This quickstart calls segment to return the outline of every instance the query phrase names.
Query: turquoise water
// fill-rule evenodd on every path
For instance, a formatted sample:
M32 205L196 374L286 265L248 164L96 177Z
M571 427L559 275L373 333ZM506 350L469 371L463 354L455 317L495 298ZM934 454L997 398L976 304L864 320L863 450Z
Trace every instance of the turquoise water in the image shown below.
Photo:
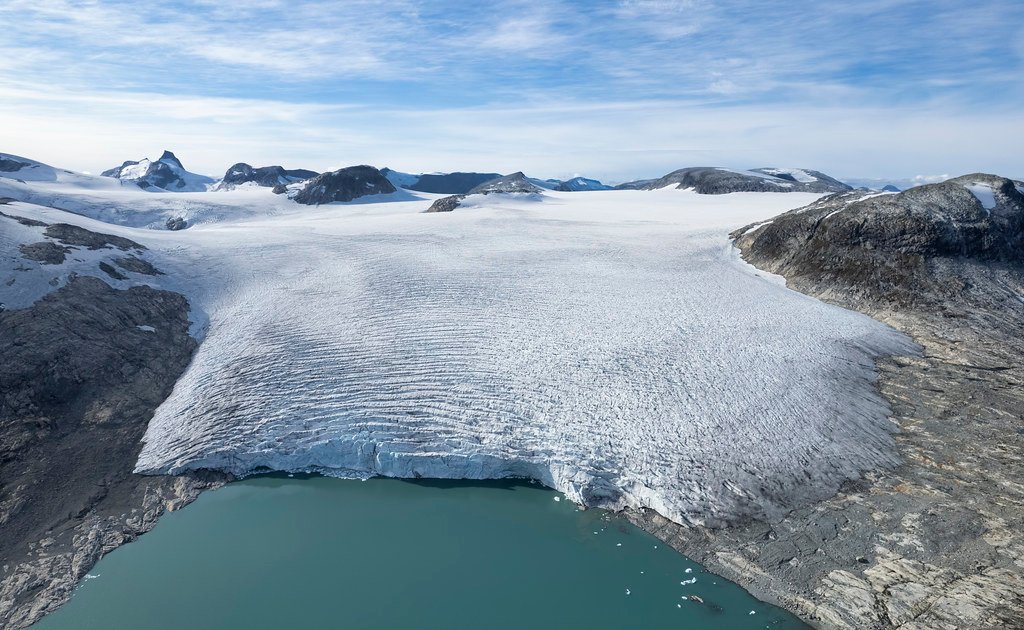
M128 629L413 628L635 628L664 627L711 630L807 628L786 612L758 601L734 584L703 571L701 567L620 518L599 510L580 510L554 492L523 482L409 482L379 478L363 482L317 477L265 476L238 482L202 495L192 506L164 517L153 531L99 561L68 604L32 627L38 630ZM697 594L705 604L683 598Z

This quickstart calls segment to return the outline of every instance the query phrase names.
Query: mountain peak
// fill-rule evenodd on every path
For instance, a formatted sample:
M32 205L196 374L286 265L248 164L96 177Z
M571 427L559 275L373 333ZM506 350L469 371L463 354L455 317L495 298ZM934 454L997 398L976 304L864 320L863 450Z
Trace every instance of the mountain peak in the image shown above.
M168 150L164 150L161 156L158 161L174 165L179 168L184 169L183 165L177 157L172 152Z
M522 171L498 178L483 183L470 190L469 194L512 193L536 193L541 192L541 189L529 181Z

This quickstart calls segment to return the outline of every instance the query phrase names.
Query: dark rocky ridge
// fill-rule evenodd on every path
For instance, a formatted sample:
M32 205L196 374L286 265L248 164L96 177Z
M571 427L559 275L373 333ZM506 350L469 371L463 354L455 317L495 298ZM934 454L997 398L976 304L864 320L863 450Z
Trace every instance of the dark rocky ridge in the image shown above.
M736 192L804 192L821 193L850 191L851 187L817 171L802 169L809 175L818 179L813 182L799 182L791 176L784 173L770 174L774 169L765 168L752 170L750 174L713 167L691 167L674 171L658 179L630 182L619 185L615 189L653 190L675 185L678 189L692 188L698 194L726 194Z
M512 174L485 182L471 189L468 194L514 193L537 193L542 192L542 189L530 182L526 176L521 172L517 172Z
M27 162L23 162L6 157L0 156L0 172L16 172L27 166L31 165Z
M572 192L603 190L609 190L613 188L604 184L597 180L580 177L576 177L571 179L558 182L554 187L555 191Z
M136 242L126 238L108 234L94 232L71 224L58 223L47 226L44 232L45 236L52 238L66 245L77 246L82 246L92 250L111 247L125 251L132 249L141 251L147 248Z
M450 212L456 209L464 198L465 200L465 195L452 195L435 200L425 212L429 213L444 212Z
M454 172L445 174L429 174L421 175L415 183L406 187L411 190L440 194L465 194L481 184L502 177L497 173Z
M1024 196L1011 180L986 174L972 174L937 184L919 186L897 194L873 195L859 192L830 196L810 205L776 217L771 223L736 233L738 241L752 264L791 279L814 292L844 293L851 306L861 299L892 305L935 304L958 298L973 280L965 265L972 263L1024 263ZM968 187L978 184L991 187L996 207L988 209Z
M68 598L80 578L103 554L154 526L159 514L187 503L217 479L197 477L144 477L132 474L142 436L155 408L165 399L188 364L197 344L188 334L188 302L180 295L143 286L117 291L96 277L78 276L26 309L0 311L0 456L0 566L0 627L24 628Z
M718 530L679 527L650 512L630 514L634 520L711 570L740 584L761 598L784 606L820 628L1017 628L1024 617L1024 398L1024 263L1020 246L1024 199L1008 179L977 174L892 195L840 194L733 233L745 259L759 267L786 276L789 286L836 304L861 311L908 333L925 348L923 356L878 360L880 390L892 405L902 463L895 470L874 472L844 486L835 497L772 521L753 521ZM983 182L992 187L995 206L989 209L966 187Z
M227 189L245 183L254 183L262 187L275 187L313 178L317 176L316 172L304 169L287 170L278 165L255 168L245 163L238 163L228 168L216 189Z
M393 193L397 190L388 179L377 169L371 166L360 165L322 174L308 181L304 188L292 198L298 203L308 205L317 205L334 202L345 202L369 195Z

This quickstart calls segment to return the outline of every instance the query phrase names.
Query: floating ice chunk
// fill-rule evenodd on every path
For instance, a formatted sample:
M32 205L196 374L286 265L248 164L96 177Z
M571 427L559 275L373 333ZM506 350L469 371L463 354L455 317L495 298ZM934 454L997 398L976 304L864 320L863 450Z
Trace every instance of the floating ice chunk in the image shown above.
M688 585L693 584L697 582L697 578L693 576L693 578L686 580L680 582L680 585Z
M553 500L557 502L560 502L561 498L559 496L555 496L554 498L553 496Z
M628 588L625 589L625 594L628 595L632 594L631 593L630 589Z
M148 325L137 325L136 328L141 331L148 332L155 332L156 329L152 326Z
M685 573L690 574L688 573L692 573L692 568L686 568L684 572Z

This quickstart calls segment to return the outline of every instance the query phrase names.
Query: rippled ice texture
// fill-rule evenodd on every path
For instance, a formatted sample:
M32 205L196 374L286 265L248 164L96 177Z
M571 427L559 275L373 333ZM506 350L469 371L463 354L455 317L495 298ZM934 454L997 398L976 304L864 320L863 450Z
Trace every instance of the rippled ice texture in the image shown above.
M544 198L489 196L447 214L419 214L430 201L324 206L278 216L196 227L168 239L164 252L194 303L210 320L195 361L151 421L137 470L152 473L216 467L242 475L260 467L362 478L373 476L468 478L533 477L589 505L650 507L677 521L716 524L744 515L771 513L830 493L844 480L895 460L888 408L874 389L873 356L911 351L909 340L878 322L797 294L741 262L726 238L730 229L811 201L813 195L757 193L710 196L668 190L546 194Z

